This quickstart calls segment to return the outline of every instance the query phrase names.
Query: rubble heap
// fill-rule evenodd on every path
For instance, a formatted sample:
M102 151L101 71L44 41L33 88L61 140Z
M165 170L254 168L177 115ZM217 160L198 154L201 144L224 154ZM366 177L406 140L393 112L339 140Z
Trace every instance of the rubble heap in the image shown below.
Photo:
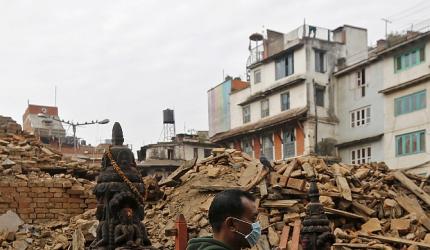
M2 116L0 114L0 134L9 133L19 133L22 129L21 125L20 125L14 120L10 117Z
M90 241L94 240L96 236L96 229L98 225L98 222L95 218L95 209L90 209L84 213L73 217L68 220L54 220L37 224L26 224L14 213L10 211L5 214L0 216L0 222L6 220L14 226L12 227L5 228L0 224L0 249L21 249L44 250L78 249L84 249L85 240Z
M428 216L430 205L430 186L427 178L391 170L383 163L374 163L359 165L349 165L331 161L327 158L307 156L285 161L274 161L272 169L263 167L258 161L239 151L232 149L214 149L213 155L197 163L182 166L159 184L167 186L176 185L175 187L165 187L165 198L156 204L147 204L145 223L154 246L172 249L174 244L174 238L164 236L165 231L174 228L175 217L181 213L186 217L191 238L212 234L207 217L207 212L215 194L220 191L233 188L239 188L253 192L257 198L260 213L259 220L262 225L263 233L257 249L267 249L278 246L282 249L286 249L287 245L298 246L298 237L295 228L299 228L305 213L310 178L315 177L321 195L320 200L330 220L330 226L336 237L335 249L361 248L366 249L399 249L405 246L411 249L430 248L430 220Z
M18 134L9 133L0 135L0 172L4 175L18 174L43 171L52 174L65 173L69 173L79 177L84 177L93 180L98 173L101 166L98 165L90 165L82 161L70 159L63 159L62 154L40 143L35 136L23 133L24 134Z

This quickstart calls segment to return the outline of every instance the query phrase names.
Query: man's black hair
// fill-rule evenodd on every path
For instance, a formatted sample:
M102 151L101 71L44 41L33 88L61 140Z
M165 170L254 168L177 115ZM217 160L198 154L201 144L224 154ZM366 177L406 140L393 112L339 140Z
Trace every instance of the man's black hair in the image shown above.
M217 194L214 198L210 206L208 214L209 220L214 232L218 232L221 228L223 221L228 217L234 217L239 218L243 215L244 211L244 207L241 198L244 197L252 201L255 201L255 198L248 192L237 189L233 189L229 190L226 190Z

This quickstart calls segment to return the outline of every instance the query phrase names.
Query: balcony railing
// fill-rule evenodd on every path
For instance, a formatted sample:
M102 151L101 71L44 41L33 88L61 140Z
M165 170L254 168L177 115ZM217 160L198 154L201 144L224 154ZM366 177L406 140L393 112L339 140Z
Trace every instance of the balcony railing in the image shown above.
M293 30L288 33L284 34L283 38L284 42L284 49L288 48L291 42L296 41L305 37L310 38L327 41L333 41L333 33L330 29L309 25L302 25L297 28ZM247 61L247 66L254 64L264 59L265 59L264 47L262 43L250 50L250 54Z

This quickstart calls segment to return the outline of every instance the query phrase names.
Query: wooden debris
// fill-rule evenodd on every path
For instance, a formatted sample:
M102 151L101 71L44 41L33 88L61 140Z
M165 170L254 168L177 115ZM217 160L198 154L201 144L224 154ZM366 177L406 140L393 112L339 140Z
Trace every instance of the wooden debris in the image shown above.
M287 250L288 239L289 239L290 226L286 225L283 228L282 233L280 239L279 250Z
M299 202L295 200L266 200L261 203L261 207L276 208L286 208L291 207L297 204Z
M418 197L422 199L426 204L430 206L430 195L425 192L412 181L401 172L399 171L395 171L393 174L395 178L399 181L407 188L412 192Z
M392 243L401 244L412 245L416 245L423 248L424 249L430 249L430 244L419 242L408 240L407 240L400 238L390 237L375 235L373 235L359 234L359 237L364 238L370 239L374 239L378 240L382 242Z
M300 220L296 220L294 223L293 231L292 236L291 250L299 250L300 233L301 229L301 222Z

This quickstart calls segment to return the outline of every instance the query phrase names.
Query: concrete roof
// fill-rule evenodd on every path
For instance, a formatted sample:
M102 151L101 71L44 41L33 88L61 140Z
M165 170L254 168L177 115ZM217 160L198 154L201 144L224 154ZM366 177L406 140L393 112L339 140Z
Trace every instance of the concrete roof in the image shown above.
M230 138L259 131L264 129L273 127L299 118L303 116L307 113L308 109L307 107L300 107L302 108L297 108L284 111L279 114L261 119L255 122L243 125L244 126L237 127L222 133L215 134L211 139L212 141L217 142Z

